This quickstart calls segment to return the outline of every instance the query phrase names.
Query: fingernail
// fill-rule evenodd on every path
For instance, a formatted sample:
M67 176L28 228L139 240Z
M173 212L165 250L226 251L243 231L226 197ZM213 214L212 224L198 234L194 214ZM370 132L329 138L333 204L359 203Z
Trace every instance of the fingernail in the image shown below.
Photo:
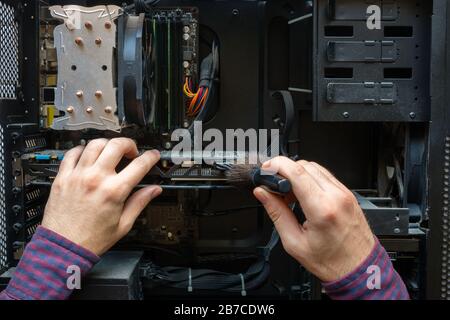
M153 154L155 156L159 158L161 157L159 156L161 156L159 151L157 150L150 150L149 152Z
M262 168L265 169L270 168L272 163L272 160L270 160L266 161L264 164L263 162Z
M254 191L254 194L259 201L263 204L267 202L267 200L268 200L264 190L260 188L256 188Z
M159 196L163 191L161 187L155 187L157 188L153 189L152 194L152 198L155 198Z

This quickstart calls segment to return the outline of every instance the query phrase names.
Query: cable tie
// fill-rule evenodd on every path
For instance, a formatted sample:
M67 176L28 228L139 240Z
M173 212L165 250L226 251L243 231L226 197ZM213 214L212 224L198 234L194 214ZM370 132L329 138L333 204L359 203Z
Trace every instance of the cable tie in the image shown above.
M241 294L244 298L247 294L245 286L245 281L244 277L242 273L239 274L239 275L241 279L241 285L242 287Z
M188 282L189 280L188 288L188 292L193 292L192 281L192 270L193 269L189 268L189 275Z

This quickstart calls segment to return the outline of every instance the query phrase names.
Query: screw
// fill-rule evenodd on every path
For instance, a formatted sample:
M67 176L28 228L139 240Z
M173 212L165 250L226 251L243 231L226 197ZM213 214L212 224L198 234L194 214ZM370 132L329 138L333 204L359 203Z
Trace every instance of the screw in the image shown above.
M86 112L89 114L93 112L93 108L91 107L87 107Z
M74 112L74 108L72 106L68 106L70 107L67 107L67 112L71 114L72 113Z
M399 228L395 228L394 231L394 233L398 234L399 232L400 234L400 229Z
M21 192L21 188L17 187L15 187L12 189L12 193L16 195L20 193Z
M109 113L108 114L112 113L113 110L111 106L107 106L106 108L105 106L105 113Z
M166 149L170 149L172 146L171 142L166 142L164 146L165 148Z
M14 250L17 250L23 247L24 243L19 241L14 241L16 242L13 242L12 246Z
M19 151L13 151L12 154L13 158L20 158L21 154Z
M80 46L83 45L83 39L81 37L78 37L75 39L75 43Z
M414 119L416 116L417 115L413 112L412 111L409 115L411 119Z
M93 27L93 25L91 21L86 21L85 23L85 27L88 29L92 29Z
M105 28L107 29L111 29L112 25L113 24L109 21L105 22Z
M102 39L101 38L97 38L95 41L95 42L97 45L101 45L102 41Z
M98 90L95 92L95 96L98 98L101 98L102 96L102 91Z
M174 238L172 233L170 232L168 232L167 236L169 240L173 240Z
M342 114L345 119L346 117L346 119L350 117L350 116L349 112L345 112Z
M76 96L79 98L83 97L83 91L80 90L76 92Z
M12 208L13 212L16 214L20 213L22 208L21 207L20 205L14 205Z
M19 232L22 228L22 224L18 223L16 223L13 225L13 229L15 232Z
M188 61L184 61L183 63L183 67L186 69L190 67L190 63Z
M233 16L238 16L240 13L238 9L233 9L232 12Z

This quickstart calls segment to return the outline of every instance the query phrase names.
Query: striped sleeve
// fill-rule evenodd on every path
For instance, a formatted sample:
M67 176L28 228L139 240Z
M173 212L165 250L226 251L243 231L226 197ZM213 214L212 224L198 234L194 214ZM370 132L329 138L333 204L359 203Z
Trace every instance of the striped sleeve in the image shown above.
M83 276L99 261L99 257L87 250L73 243L67 239L43 227L39 227L29 244L28 244L18 265L6 289L0 293L0 300L63 300L68 298L72 292L73 283L68 278L78 273Z
M398 273L396 272L386 251L376 238L376 243L371 253L356 270L338 280L333 282L323 283L323 287L330 298L337 300L409 300L409 295L405 285Z

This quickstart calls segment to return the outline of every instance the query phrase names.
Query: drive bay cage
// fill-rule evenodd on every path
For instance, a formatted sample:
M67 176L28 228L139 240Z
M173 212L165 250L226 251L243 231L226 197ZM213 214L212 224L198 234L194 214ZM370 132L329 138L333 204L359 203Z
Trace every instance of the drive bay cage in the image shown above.
M384 245L413 298L450 299L450 223L449 219L450 175L450 73L448 61L448 24L450 11L446 0L315 0L218 1L207 0L103 1L62 1L0 0L0 272L3 286L41 220L50 187L66 150L92 138L126 136L136 140L140 149L156 148L171 153L170 133L179 128L192 129L194 120L202 120L205 128L229 129L276 128L282 131L281 144L284 153L324 164L354 191L371 226ZM291 299L324 299L319 282L284 253L261 206L246 192L223 187L221 169L202 164L176 166L165 157L144 182L158 182L173 187L144 211L129 235L104 257L84 289L73 298L142 298L184 296L242 297L246 296ZM368 18L379 9L380 27L368 26Z

